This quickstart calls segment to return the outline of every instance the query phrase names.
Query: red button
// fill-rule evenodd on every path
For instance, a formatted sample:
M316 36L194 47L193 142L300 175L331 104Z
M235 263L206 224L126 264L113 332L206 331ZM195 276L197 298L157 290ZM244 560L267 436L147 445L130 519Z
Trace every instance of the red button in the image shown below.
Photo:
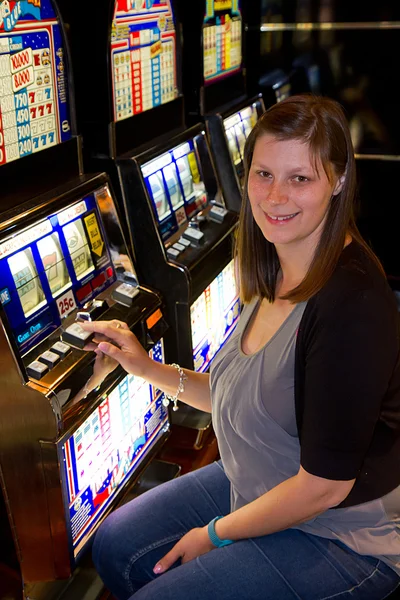
M108 267L106 271L107 277L109 278L113 277L113 271L112 267Z
M91 293L92 289L90 283L87 284L78 290L76 291L76 295L79 302L80 302L87 296Z

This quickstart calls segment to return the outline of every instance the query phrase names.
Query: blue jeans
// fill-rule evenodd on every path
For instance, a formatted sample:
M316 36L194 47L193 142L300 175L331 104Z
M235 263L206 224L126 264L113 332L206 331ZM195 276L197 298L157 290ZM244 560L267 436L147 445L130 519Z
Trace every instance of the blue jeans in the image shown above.
M153 574L153 567L189 529L206 525L215 516L228 514L230 510L230 486L221 463L214 463L166 483L149 491L112 513L99 528L93 547L93 559L97 569L105 584L118 600L208 600L214 598L221 600L382 600L400 584L400 578L392 569L378 559L357 554L342 544L292 529L261 537L242 540L223 548L213 550L183 565L179 561L168 571L160 575Z

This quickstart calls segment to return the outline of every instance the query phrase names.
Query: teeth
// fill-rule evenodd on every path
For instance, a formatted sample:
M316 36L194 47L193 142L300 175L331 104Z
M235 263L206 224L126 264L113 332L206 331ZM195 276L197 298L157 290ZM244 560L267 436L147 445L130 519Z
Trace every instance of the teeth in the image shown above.
M294 213L294 214L282 217L276 217L272 215L268 215L271 219L279 221L287 220L295 216L298 213Z

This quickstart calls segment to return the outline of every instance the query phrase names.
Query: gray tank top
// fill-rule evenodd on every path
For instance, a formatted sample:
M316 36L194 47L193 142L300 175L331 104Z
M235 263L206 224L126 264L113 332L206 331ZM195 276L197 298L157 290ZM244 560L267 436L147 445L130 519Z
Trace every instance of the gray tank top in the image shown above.
M242 335L259 304L256 298L243 309L238 326L231 337L215 358L210 371L210 382L213 424L223 465L231 484L231 512L249 503L287 479L297 474L300 466L300 447L297 431L295 411L294 385L295 350L297 331L307 303L298 303L273 337L256 353L247 356L242 350ZM400 486L385 497L353 507L329 510L315 518L294 528L322 537L339 540L360 554L378 557L400 574Z

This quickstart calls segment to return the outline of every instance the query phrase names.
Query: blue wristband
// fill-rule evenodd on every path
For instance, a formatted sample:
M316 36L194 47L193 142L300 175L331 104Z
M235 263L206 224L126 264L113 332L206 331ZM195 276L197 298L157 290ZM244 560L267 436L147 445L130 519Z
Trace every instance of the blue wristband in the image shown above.
M208 525L208 533L210 540L214 546L220 548L231 544L235 542L232 540L227 539L223 540L219 538L215 531L215 522L220 519L224 517L222 516L218 516L213 519L212 519Z

